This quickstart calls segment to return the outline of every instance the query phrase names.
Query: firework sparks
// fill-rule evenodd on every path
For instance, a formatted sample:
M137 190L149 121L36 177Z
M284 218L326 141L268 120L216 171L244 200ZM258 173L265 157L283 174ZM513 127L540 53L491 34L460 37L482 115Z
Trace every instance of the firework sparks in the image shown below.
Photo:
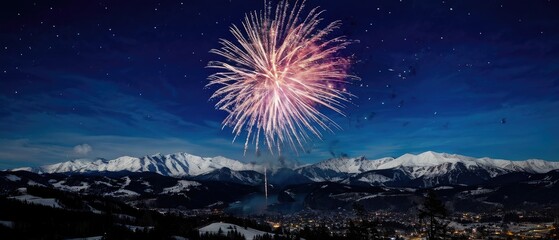
M223 120L223 127L230 126L235 136L233 141L246 129L245 154L251 139L258 152L261 135L272 155L275 147L279 153L283 144L291 146L295 151L313 136L321 138L321 131L331 131L339 126L317 108L327 108L343 115L341 110L352 95L346 91L343 85L358 78L348 74L349 59L339 56L339 51L351 43L343 37L327 38L329 34L340 26L341 21L335 21L319 29L321 11L317 8L311 9L307 16L302 16L304 2L295 4L291 7L284 1L278 2L275 11L266 0L264 11L250 13L246 15L241 28L234 25L230 28L236 42L220 39L221 48L209 51L225 58L225 61L212 61L207 65L220 71L210 76L208 86L215 85L221 86L213 94L211 98L219 99L215 107L230 114Z

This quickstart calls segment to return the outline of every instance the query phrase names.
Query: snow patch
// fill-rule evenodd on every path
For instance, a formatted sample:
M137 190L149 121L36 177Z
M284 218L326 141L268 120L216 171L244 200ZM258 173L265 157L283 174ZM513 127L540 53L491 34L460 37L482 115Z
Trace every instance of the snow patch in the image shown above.
M475 190L465 191L462 192L463 194L478 195L490 193L496 191L492 189L487 189L479 188Z
M378 174L366 174L366 175L357 180L361 182L372 183L383 183L391 180L393 180L385 176Z
M64 184L67 182L63 181L62 181L52 184L55 188L66 191L77 192L88 189L90 187L88 183L86 182L81 182L81 185L75 186L69 186Z
M122 188L124 188L128 186L131 182L131 181L130 177L127 176L120 179L124 179L124 181L125 181L121 187Z
M243 235L244 235L246 240L250 240L254 239L254 236L267 234L274 235L273 233L270 233L250 228L246 228L233 224L227 223L223 223L219 222L221 223L213 223L199 229L200 234L203 234L207 232L210 233L217 233L220 228L223 232L225 234L231 231L235 230Z
M109 193L104 194L105 196L120 197L133 197L141 195L133 191L125 189L119 189L119 190Z
M62 208L57 199L51 198L43 198L31 195L25 194L26 195L22 195L13 197L9 197L9 198L18 200L24 202L40 205L47 206L55 208Z
M22 180L21 179L21 178L17 176L13 175L9 174L11 175L8 175L4 176L5 178L9 180L14 182Z
M3 226L9 228L14 228L15 224L15 222L11 221L0 221L0 226Z
M89 205L87 205L87 206L92 213L98 214L102 214L105 212L100 211Z
M94 236L92 237L77 238L65 239L66 240L99 240L103 239L103 236Z
M142 232L147 230L151 230L155 228L152 226L139 226L133 225L117 224L123 226L129 229L130 231L135 232Z
M190 187L194 187L202 185L199 182L183 180L179 180L176 185L172 187L168 187L163 189L162 194L177 193L184 191L189 191L190 189Z
M27 185L32 186L38 186L45 187L45 185L38 183L32 180L28 180Z
M97 185L105 185L109 187L113 187L115 186L107 182L99 181L95 181L94 184Z

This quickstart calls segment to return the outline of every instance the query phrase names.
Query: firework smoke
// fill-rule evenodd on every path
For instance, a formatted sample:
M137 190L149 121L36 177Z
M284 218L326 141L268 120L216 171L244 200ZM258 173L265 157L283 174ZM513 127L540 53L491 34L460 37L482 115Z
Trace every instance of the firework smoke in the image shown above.
M322 28L318 27L322 20L320 16L322 12L315 8L310 11L307 16L303 16L304 1L300 3L296 2L291 8L286 1L279 2L275 9L266 0L264 10L259 12L255 11L246 15L241 28L234 25L229 29L236 41L220 40L221 48L209 51L226 59L223 61L212 61L207 66L220 70L208 78L210 82L207 86L220 85L211 98L219 99L215 107L230 114L223 120L223 127L230 126L235 136L233 142L241 133L244 128L247 132L245 147L245 154L251 139L258 152L261 134L272 155L275 148L280 153L282 144L290 145L296 152L298 147L304 148L304 143L313 136L321 138L321 130L331 131L339 126L324 114L319 111L318 107L325 107L343 115L341 110L351 95L342 87L350 80L359 79L348 74L349 59L339 56L339 51L351 43L343 37L327 38L329 34L340 26L340 21L335 21Z

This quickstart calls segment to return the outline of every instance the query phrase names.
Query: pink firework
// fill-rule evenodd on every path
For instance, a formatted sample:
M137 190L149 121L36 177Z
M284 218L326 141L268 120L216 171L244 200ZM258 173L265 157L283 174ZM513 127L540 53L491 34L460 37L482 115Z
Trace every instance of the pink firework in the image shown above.
M220 40L221 48L209 51L225 58L225 61L212 61L207 65L220 71L210 76L208 86L220 85L211 98L219 99L215 108L229 112L222 125L232 127L235 138L246 129L245 154L251 139L258 151L261 135L271 153L276 149L281 153L281 145L288 144L296 151L313 136L321 138L323 130L329 131L340 126L318 110L325 107L343 115L341 110L352 95L346 91L343 85L358 78L348 74L349 59L339 56L339 51L351 43L343 37L327 38L329 34L340 26L340 21L335 21L319 29L321 11L314 7L306 16L302 16L304 1L300 4L296 2L291 8L288 3L281 1L274 10L266 1L264 11L250 13L246 15L241 29L234 25L229 29L236 41Z

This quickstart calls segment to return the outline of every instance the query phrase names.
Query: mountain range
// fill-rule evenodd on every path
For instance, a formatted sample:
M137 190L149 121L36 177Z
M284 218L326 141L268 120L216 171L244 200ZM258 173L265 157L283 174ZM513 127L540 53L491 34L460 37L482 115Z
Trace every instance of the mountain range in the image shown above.
M486 158L477 158L459 155L428 151L420 154L405 154L397 158L389 157L371 160L364 157L351 158L347 157L334 158L313 164L294 168L268 168L268 176L270 183L282 185L315 182L337 182L346 184L357 185L403 187L433 187L441 185L469 185L478 184L495 177L510 173L528 173L532 174L545 173L559 168L559 162L555 162L533 159L522 161L516 161ZM167 155L158 154L140 157L123 156L112 160L100 159L92 161L79 159L35 168L21 168L13 170L24 170L39 173L85 173L108 172L149 172L172 177L188 177L200 180L208 180L232 182L251 185L263 184L265 164L245 163L223 157L201 157L182 152Z
M221 208L234 213L247 214L262 208L258 203L264 203L264 168L268 182L268 193L272 202L268 209L274 211L298 211L304 209L326 210L343 208L349 210L356 201L370 210L412 211L430 187L446 202L447 207L454 210L483 212L489 209L530 209L559 206L559 163L540 160L513 161L485 158L476 158L453 154L430 152L418 154L405 154L396 158L390 157L370 160L363 157L351 158L345 157L328 159L314 164L292 168L271 168L261 164L245 163L223 157L206 158L184 153L163 155L159 154L137 158L124 156L114 159L76 160L33 168L23 168L0 172L0 196L56 207L68 207L61 198L52 199L53 193L59 191L86 196L118 199L134 207L195 209L204 208Z

